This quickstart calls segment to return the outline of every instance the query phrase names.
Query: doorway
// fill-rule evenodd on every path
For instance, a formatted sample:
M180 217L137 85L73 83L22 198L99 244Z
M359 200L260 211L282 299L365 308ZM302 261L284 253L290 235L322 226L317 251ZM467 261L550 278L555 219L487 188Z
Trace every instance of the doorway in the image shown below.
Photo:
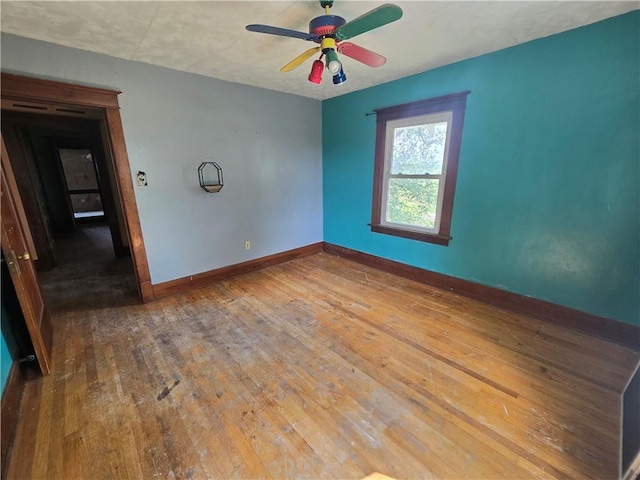
M17 182L35 244L37 258L35 265L38 272L43 296L51 314L57 314L83 307L89 301L93 304L127 305L136 299L135 275L131 264L126 227L119 219L123 218L121 203L114 193L118 187L112 183L107 152L101 139L98 120L2 110L3 133L13 170L21 179Z
M48 114L28 113L2 109L2 131L17 181L19 191L29 222L29 226L34 239L37 258L36 269L40 272L48 271L55 267L53 249L56 237L76 231L78 225L92 221L105 222L109 225L114 252L117 258L129 255L127 227L124 221L123 207L117 195L118 188L108 152L100 135L99 121L94 119L62 117Z
M116 258L131 256L127 261L130 268L138 302L145 302L153 299L146 253L139 220L120 116L116 91L74 85L7 74L2 74L1 89L3 114L8 111L23 115L36 114L41 121L54 119L56 127L63 123L83 124L80 130L92 125L91 146L60 145L58 149L82 149L89 150L95 166L103 215L108 224L99 236L102 240L107 227ZM7 263L11 266L13 284L19 283L20 299L30 292L39 293L41 289L30 252L34 253L44 272L48 266L55 267L56 260L53 248L60 225L54 226L52 211L57 208L60 219L63 211L61 202L53 204L47 197L56 196L63 199L71 218L67 223L82 231L82 221L77 222L70 193L82 194L65 187L61 197L60 188L38 188L35 178L43 172L33 167L35 159L31 157L21 175L14 175L12 162L3 160L3 170L12 185L13 211L12 224L6 224L3 215L3 253L6 247L11 256ZM21 199L18 181L37 186L29 198ZM75 125L63 132L66 137L76 139L82 138ZM29 159L32 154L22 141L12 148L27 149L20 152ZM35 329L44 324L37 319L29 324L32 340ZM21 306L26 318L33 313L33 309L25 304ZM66 180L62 166L58 168L58 176ZM8 234L26 234L12 241ZM50 360L37 355L41 366ZM3 158L10 159L3 142ZM63 138L57 135L49 135L48 141ZM7 127L3 121L2 128L3 138ZM102 143L101 148L94 145L99 139ZM109 201L109 189L113 201ZM97 190L92 187L84 190ZM100 171L102 163L104 171Z
M110 154L113 171L112 183L117 186L118 194L122 204L123 224L125 225L140 298L145 302L153 300L153 295L147 258L137 207L120 114L117 91L58 82L2 73L0 87L2 102L2 109L53 115L59 117L93 119L97 121L105 148Z

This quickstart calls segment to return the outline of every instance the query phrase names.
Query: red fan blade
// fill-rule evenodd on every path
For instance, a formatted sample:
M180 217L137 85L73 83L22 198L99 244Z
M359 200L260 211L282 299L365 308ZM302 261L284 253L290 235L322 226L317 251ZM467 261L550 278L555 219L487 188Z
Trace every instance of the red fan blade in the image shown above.
M337 47L338 52L356 60L371 67L380 67L386 63L386 58L383 56L349 42L340 42Z

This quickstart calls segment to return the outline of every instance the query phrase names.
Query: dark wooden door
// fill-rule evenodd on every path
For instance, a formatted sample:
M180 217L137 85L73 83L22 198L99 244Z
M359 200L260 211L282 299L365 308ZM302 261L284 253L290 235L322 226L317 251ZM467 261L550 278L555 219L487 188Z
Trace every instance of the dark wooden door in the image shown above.
M55 260L53 252L53 238L48 208L34 156L23 125L15 120L13 113L2 110L2 131L6 150L10 156L12 169L22 204L29 219L30 231L34 241L35 251L30 253L37 258L36 267L37 271L47 271L55 268Z
M51 366L52 325L45 306L33 260L34 251L33 243L13 172L5 145L4 138L2 138L0 180L1 196L1 246L15 289L34 348L39 365L43 374L49 374Z

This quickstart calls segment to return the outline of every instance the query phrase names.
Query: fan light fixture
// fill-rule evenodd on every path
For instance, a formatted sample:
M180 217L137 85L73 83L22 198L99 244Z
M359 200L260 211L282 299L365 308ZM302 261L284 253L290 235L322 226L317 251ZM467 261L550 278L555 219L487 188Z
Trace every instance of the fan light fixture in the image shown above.
M346 81L342 63L338 57L338 53L351 58L371 67L380 67L386 63L386 57L351 43L344 41L400 19L403 13L401 8L392 4L384 4L348 22L344 18L328 13L333 4L333 0L320 0L320 6L325 9L325 14L312 19L309 24L309 33L271 26L258 24L247 25L246 29L253 32L295 38L314 42L320 45L309 49L281 68L280 72L287 72L295 69L318 52L322 52L320 59L314 61L308 78L311 83L321 84L323 67L322 54L326 57L326 68L331 72L334 84L339 85Z
M331 72L332 75L337 75L342 69L342 65L338 58L338 56L334 49L331 48L323 50L326 58L327 69Z
M335 75L333 77L333 83L334 85L338 85L342 84L346 82L347 78L342 68L340 68L339 72Z
M320 84L322 80L322 75L324 68L324 63L320 60L315 60L312 65L311 71L308 78L309 81L316 84Z

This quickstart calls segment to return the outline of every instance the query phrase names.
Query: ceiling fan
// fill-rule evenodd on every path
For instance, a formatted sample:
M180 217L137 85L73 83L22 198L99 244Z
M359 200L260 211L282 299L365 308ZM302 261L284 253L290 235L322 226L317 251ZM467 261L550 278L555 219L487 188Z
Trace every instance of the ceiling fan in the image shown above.
M384 4L348 22L342 17L328 14L334 0L320 0L320 6L325 9L325 14L312 19L309 24L309 33L271 26L258 24L247 25L246 29L253 32L296 38L317 43L319 46L310 48L281 68L280 72L288 72L299 66L316 53L321 52L320 57L313 62L311 72L308 78L311 83L320 84L325 66L322 61L324 56L327 68L333 77L333 83L337 85L344 83L346 78L342 64L338 57L338 53L354 59L371 67L379 67L386 63L386 57L349 42L343 42L356 36L400 19L403 13L399 6L391 4Z

